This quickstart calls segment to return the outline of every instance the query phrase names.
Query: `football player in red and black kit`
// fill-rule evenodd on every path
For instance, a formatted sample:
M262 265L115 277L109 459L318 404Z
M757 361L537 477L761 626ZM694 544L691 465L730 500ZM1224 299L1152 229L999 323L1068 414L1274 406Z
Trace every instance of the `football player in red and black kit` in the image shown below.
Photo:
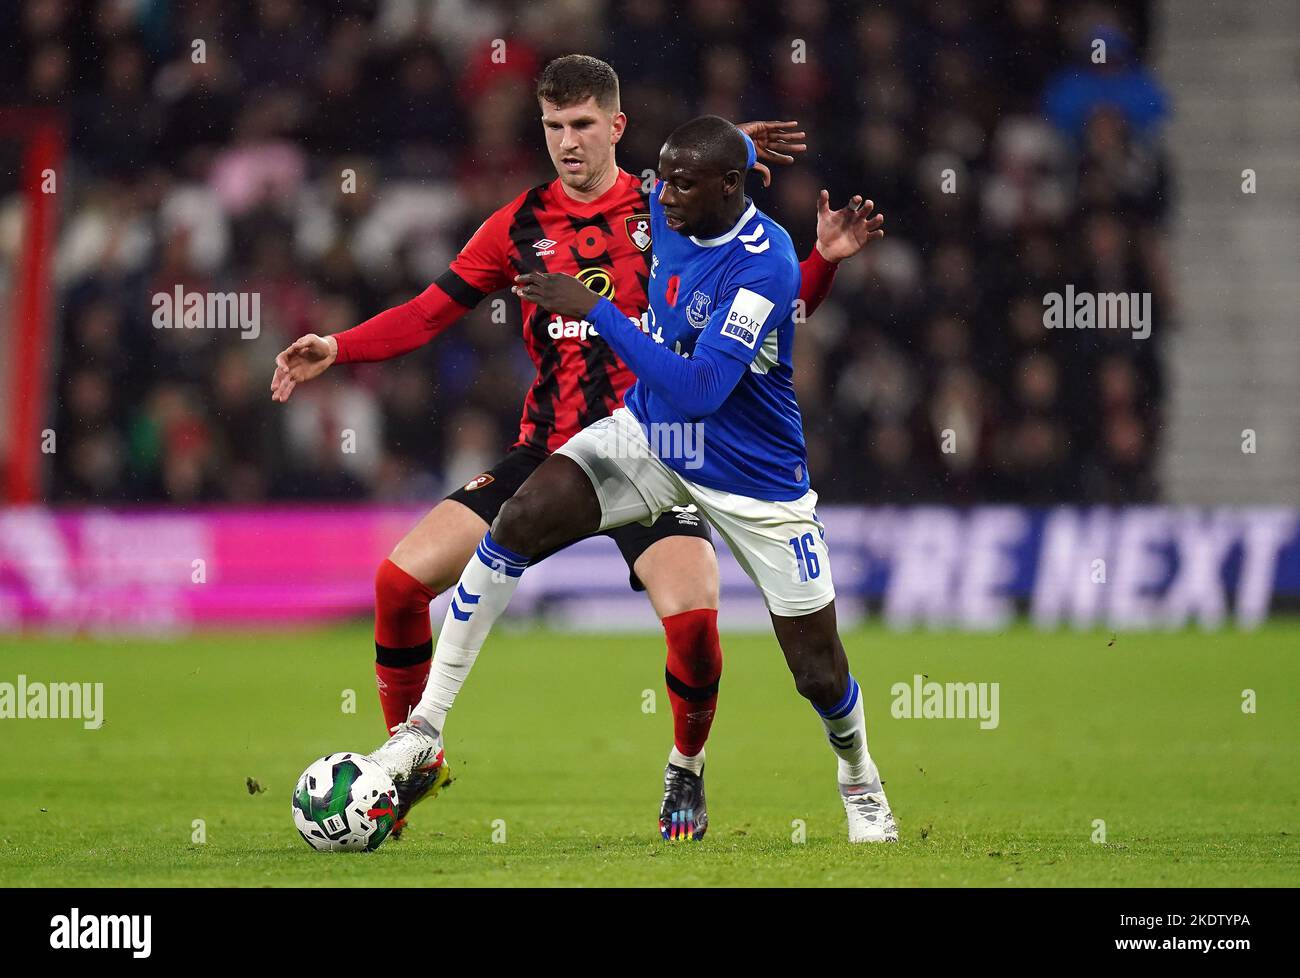
M548 63L537 87L546 142L558 179L525 192L487 218L444 273L422 294L340 334L302 336L276 357L272 398L285 402L298 384L318 376L333 363L382 361L412 351L435 337L493 292L512 287L516 275L531 271L566 272L644 323L650 249L648 196L639 178L617 167L614 152L626 125L613 68L596 58L574 54ZM542 461L574 434L617 408L635 377L586 322L568 321L523 300L523 340L538 373L525 400L518 439L499 463L441 501L398 544L376 572L375 667L385 722L390 731L404 723L426 689L440 681L440 664L432 661L431 600L456 582L498 511ZM692 512L673 512L648 527L634 524L609 532L629 566L633 588L646 591L666 633L666 683L674 717L674 743L666 770L661 832L675 811L691 810L697 839L707 827L702 778L704 747L714 715L722 658L717 626L719 575L707 522ZM837 263L883 232L869 202L855 196L843 210L830 211L826 190L817 204L817 246L802 264L801 298L810 314L828 294ZM742 123L755 143L765 184L771 176L763 162L789 164L804 147L797 123ZM450 777L441 752L400 800L399 820L417 800L434 795Z

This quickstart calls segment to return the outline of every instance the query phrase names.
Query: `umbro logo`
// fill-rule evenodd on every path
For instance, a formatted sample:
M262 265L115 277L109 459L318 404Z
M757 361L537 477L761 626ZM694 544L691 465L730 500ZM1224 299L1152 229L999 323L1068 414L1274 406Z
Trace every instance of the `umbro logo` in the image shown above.
M543 238L533 244L534 249L541 252L554 248L556 246L556 242L548 238Z
M759 224L755 230L749 235L741 234L737 236L748 252L755 254L760 254L769 249L771 243L770 239L762 241L761 245L757 243L764 234L764 225Z
M676 506L672 507L679 525L692 526L696 526L700 524L700 518L697 514L697 508L694 504L686 506Z

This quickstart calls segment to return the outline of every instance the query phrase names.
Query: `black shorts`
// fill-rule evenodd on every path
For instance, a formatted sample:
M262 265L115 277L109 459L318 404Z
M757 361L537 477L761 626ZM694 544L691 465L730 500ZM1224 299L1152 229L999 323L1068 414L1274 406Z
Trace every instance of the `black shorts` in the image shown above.
M501 507L549 455L534 448L519 447L513 449L498 463L446 497L461 503L472 510L490 526L494 521ZM709 524L693 506L677 507L662 514L649 527L636 522L595 534L609 537L616 543L628 567L630 585L635 591L646 590L632 569L636 561L656 541L669 537L697 537L713 544ZM537 563L556 551L550 551L534 559L533 563Z

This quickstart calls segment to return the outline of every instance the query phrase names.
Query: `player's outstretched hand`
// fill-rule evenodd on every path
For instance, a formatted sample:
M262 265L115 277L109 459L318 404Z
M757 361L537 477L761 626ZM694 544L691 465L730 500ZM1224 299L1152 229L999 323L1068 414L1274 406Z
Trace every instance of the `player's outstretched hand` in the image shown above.
M337 356L337 342L331 337L324 337L314 334L305 334L278 354L275 361L276 365L271 384L272 399L279 402L287 401L293 390L298 384L319 376L333 363Z
M884 237L884 214L873 215L874 202L854 194L846 207L832 211L829 206L829 192L823 188L819 196L816 226L816 248L827 261L837 263L856 254L871 240Z
M532 272L517 276L512 291L523 299L534 303L542 308L566 317L578 319L585 318L595 306L600 296L583 285L577 278L561 273Z
M798 121L760 121L740 123L736 126L751 137L755 145L757 160L753 169L761 175L764 188L771 184L771 172L767 164L791 165L794 161L794 154L806 152L806 134L798 129Z

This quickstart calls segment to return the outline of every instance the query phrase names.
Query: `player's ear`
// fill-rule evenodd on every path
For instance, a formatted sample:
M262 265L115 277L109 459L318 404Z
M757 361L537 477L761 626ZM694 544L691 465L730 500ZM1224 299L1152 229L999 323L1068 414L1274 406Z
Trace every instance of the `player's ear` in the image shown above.
M624 133L627 122L627 117L621 110L612 117L611 124L611 144L617 144L621 139Z
M723 194L728 197L734 194L743 187L743 180L741 171L732 169L724 172L721 177Z

